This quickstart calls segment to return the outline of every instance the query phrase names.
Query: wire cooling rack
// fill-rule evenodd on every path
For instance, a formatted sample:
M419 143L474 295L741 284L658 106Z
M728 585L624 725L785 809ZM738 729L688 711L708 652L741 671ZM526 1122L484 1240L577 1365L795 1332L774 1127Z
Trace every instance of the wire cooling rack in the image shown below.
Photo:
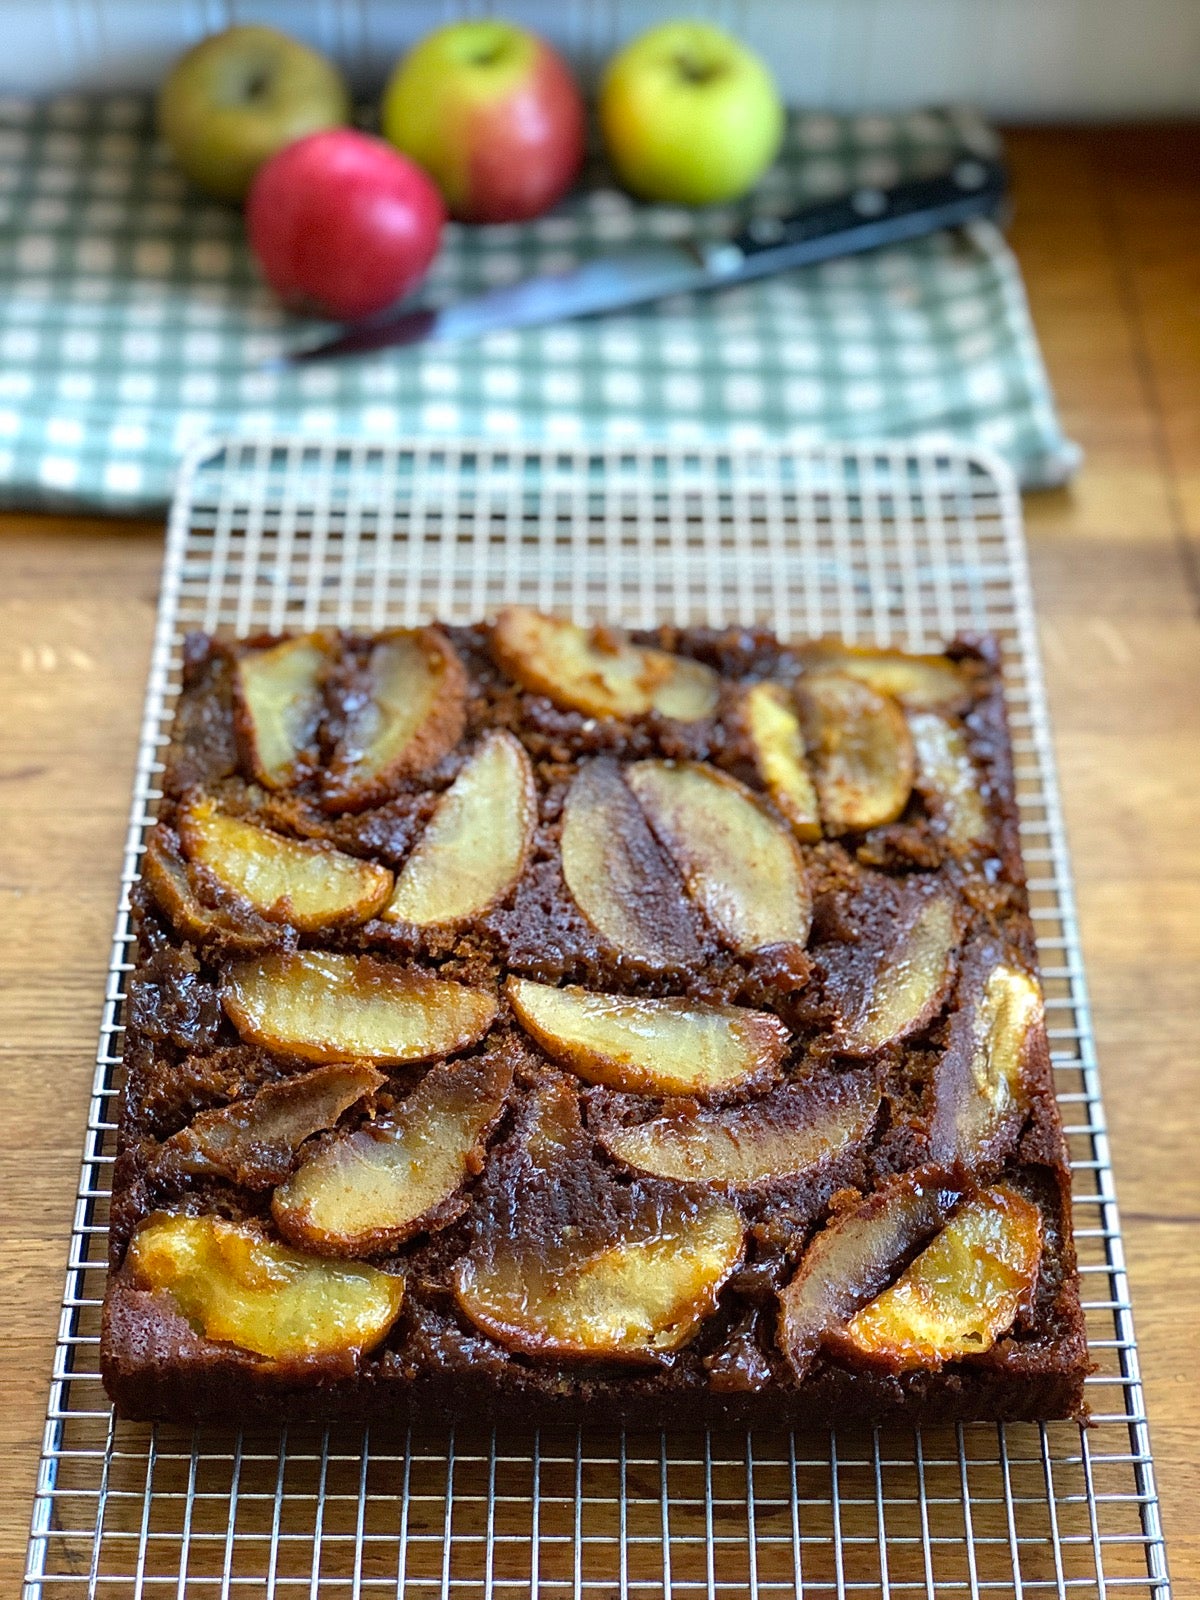
M1002 466L975 453L881 449L773 451L560 450L407 444L370 448L266 440L212 445L189 458L173 508L118 915L29 1550L26 1596L277 1596L717 1596L1104 1596L1121 1588L1166 1600L1167 1571L1036 645L1016 490ZM791 1433L398 1432L385 1425L246 1432L132 1424L113 1418L95 1372L124 997L131 952L127 900L150 819L185 629L363 626L477 618L513 598L587 619L721 623L760 621L787 636L836 631L854 639L924 648L962 629L989 629L1003 644L1030 887L1043 965L1054 1066L1073 1159L1076 1230L1095 1373L1088 1384L1094 1423Z

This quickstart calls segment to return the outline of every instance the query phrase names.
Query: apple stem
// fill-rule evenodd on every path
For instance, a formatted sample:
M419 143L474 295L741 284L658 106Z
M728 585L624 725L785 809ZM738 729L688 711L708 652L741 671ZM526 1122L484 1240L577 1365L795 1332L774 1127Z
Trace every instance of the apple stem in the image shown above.
M708 82L721 75L723 70L719 64L702 60L693 55L682 53L675 58L682 76L692 83L701 84Z

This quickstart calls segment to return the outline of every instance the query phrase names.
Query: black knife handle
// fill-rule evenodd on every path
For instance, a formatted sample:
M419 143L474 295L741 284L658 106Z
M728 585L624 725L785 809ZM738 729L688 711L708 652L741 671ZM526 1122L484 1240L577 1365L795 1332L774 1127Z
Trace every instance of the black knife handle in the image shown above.
M703 257L710 270L736 281L896 243L983 217L995 218L1003 211L1006 195L1006 172L1002 163L964 151L955 158L950 167L934 176L906 180L887 188L863 185L832 200L809 205L786 217L757 216L731 240L705 247Z

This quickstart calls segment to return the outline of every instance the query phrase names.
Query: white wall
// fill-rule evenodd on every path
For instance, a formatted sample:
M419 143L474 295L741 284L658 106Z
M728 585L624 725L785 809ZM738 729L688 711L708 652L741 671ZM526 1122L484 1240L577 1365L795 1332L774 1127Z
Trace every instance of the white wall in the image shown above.
M188 42L232 20L262 19L296 32L340 59L364 91L376 88L399 51L431 25L463 12L496 9L549 35L590 74L618 40L656 19L683 14L707 15L733 28L767 54L791 102L857 110L970 100L1011 119L1146 116L1200 111L1200 0L503 0L496 6L465 0L0 0L0 89L28 93L154 85L168 60Z

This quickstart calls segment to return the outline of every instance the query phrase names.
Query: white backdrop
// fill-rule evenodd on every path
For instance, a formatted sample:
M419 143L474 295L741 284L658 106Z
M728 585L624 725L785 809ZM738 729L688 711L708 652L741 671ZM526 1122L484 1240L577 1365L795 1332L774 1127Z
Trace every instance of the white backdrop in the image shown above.
M767 54L792 104L859 110L972 100L997 116L1013 118L1127 117L1200 111L1200 0L503 0L498 7L445 0L0 0L0 89L25 93L152 86L182 46L232 20L267 20L295 32L337 57L364 91L375 89L400 51L429 26L463 12L496 9L551 36L589 76L618 41L653 20L684 14L708 16L730 26Z

